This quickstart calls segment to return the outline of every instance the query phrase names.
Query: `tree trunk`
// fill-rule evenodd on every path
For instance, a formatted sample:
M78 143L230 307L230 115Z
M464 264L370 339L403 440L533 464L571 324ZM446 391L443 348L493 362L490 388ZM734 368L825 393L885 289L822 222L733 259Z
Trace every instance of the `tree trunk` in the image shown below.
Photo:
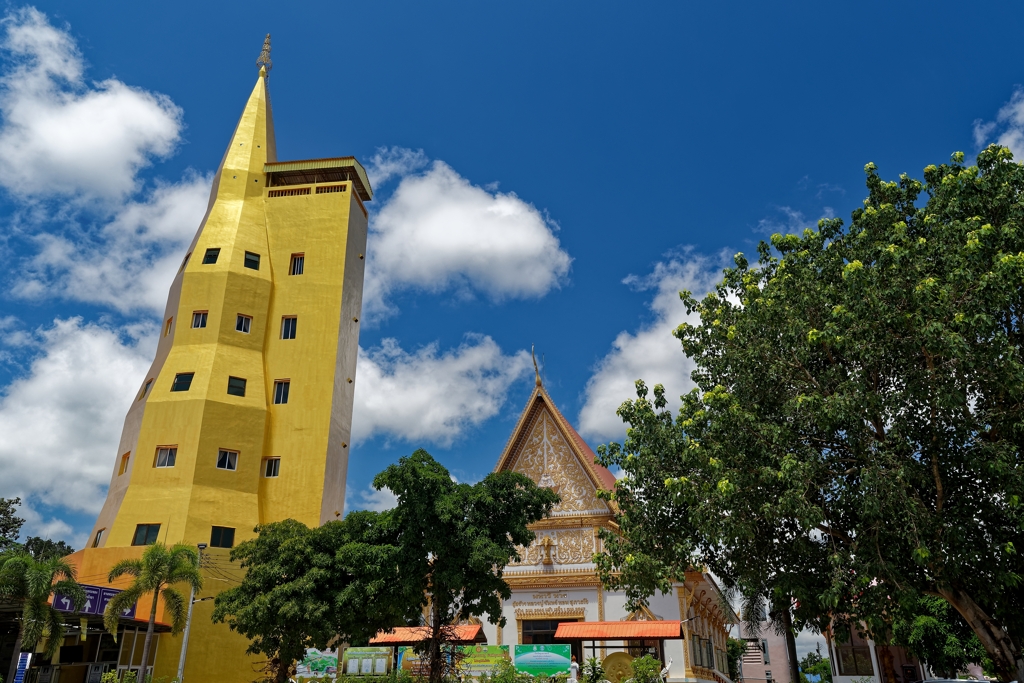
M428 648L429 662L429 683L442 683L445 669L442 650L443 629L441 622L441 613L439 603L435 600L431 600L431 634Z
M1016 680L1024 683L1024 661L1021 653L1007 633L964 591L956 587L938 588L938 593L957 610L976 634L992 660L1001 680L1006 681Z
M149 617L142 655L142 663L139 677L138 679L139 683L147 683L146 675L151 644L154 631L156 613L159 594L159 587L154 592L150 616Z
M797 657L795 638L791 614L791 601L787 600L786 604L783 605L782 616L786 637L787 650L790 668L791 683L800 683L799 664Z
M279 651L277 661L277 665L274 678L275 683L288 683L290 670L290 665L286 663Z
M14 648L12 652L12 659L8 676L5 680L8 681L14 681L16 673L23 640L22 636L23 632L23 625L19 625L18 635L14 644Z

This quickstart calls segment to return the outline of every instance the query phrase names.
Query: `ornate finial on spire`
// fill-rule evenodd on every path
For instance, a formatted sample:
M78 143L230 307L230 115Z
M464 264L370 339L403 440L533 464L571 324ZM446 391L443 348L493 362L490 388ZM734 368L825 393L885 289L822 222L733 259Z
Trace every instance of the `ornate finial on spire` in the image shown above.
M536 358L534 349L534 345L531 345L531 354L535 371L535 378L536 386L541 387L542 383Z
M262 50L256 62L257 66L269 73L272 68L271 51L271 34L267 33Z

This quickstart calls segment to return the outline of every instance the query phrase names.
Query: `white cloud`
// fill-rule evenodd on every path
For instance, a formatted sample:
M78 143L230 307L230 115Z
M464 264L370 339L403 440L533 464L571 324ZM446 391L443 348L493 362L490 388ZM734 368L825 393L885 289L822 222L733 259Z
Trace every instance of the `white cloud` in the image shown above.
M75 318L55 320L52 327L35 331L34 339L40 351L26 375L6 386L0 399L0 458L0 497L21 496L29 508L34 500L49 506L90 513L98 512L103 502L127 408L152 360L156 329L150 326L128 330L135 337L124 338L126 330L115 330ZM60 530L52 522L38 524L42 532Z
M84 231L65 232L61 234L44 233L34 238L40 249L19 277L12 290L15 295L34 299L55 296L109 306L122 312L143 311L158 314L163 312L169 286L206 210L210 188L210 178L192 173L186 176L180 183L160 184L142 200L128 202L93 236Z
M182 130L182 111L166 96L133 88L113 78L90 84L85 81L83 60L69 32L53 27L44 14L30 7L8 13L2 21L5 32L0 47L7 53L12 64L0 81L0 183L21 196L74 195L111 200L122 198L136 188L136 172L154 158L171 154Z
M358 363L353 422L353 441L358 443L378 434L406 441L425 441L447 447L467 430L477 426L497 414L504 403L511 384L529 371L532 366L529 354L524 349L507 356L490 336L467 335L466 341L456 349L440 353L437 344L430 344L410 353L402 349L395 339L384 339L380 346L368 350L360 348Z
M375 191L393 177L402 177L421 169L428 164L429 160L422 150L415 150L394 146L390 148L384 147L378 148L366 167L366 171L372 187Z
M626 428L615 412L625 400L636 398L635 381L642 378L650 389L656 384L664 384L671 408L676 409L680 404L678 397L693 388L690 376L695 364L683 354L680 343L673 335L674 329L684 321L697 324L696 316L688 317L678 294L680 290L688 290L699 296L711 289L720 276L720 270L709 260L699 256L688 255L656 264L653 272L642 278L631 276L624 282L640 289L656 291L649 305L655 319L634 333L623 331L615 338L611 350L597 365L584 390L585 402L579 417L580 433L588 438L604 440L622 438Z
M1024 88L1017 87L1012 95L1010 101L1000 108L995 121L985 122L979 119L974 122L974 140L977 147L981 148L992 142L1009 148L1018 162L1024 161Z
M373 320L395 312L389 295L403 289L414 288L435 293L453 289L464 297L478 290L493 299L541 297L559 284L567 275L571 261L554 234L557 226L532 205L512 193L502 193L475 186L443 162L436 161L424 173L405 177L371 222L363 315Z
M346 512L353 510L368 510L378 512L382 512L396 507L398 501L397 497L389 488L385 487L378 491L371 486L357 493L350 490L345 505Z

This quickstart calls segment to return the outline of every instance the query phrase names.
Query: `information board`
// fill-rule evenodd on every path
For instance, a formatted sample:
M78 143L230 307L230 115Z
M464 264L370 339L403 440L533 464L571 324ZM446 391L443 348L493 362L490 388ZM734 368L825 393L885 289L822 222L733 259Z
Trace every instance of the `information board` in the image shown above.
M568 674L571 660L571 646L555 644L530 644L526 645L514 645L514 662L515 670L535 676L550 676L562 673Z

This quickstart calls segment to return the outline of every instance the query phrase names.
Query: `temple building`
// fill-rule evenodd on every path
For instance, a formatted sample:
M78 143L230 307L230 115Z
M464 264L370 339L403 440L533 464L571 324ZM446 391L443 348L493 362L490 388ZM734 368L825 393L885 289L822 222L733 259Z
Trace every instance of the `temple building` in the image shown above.
M229 562L230 547L251 538L257 525L291 517L312 526L342 516L345 491L367 235L367 209L373 193L361 164L351 157L278 162L268 83L270 65L268 36L256 81L213 180L208 208L169 291L156 357L127 414L106 500L91 533L89 547L70 556L82 583L106 587L106 573L117 560L140 557L149 543L203 545L205 588L197 598L207 598L238 582L237 568ZM195 603L184 674L186 680L250 681L256 676L245 639L211 620L212 599ZM117 643L102 635L101 613L87 618L79 662L59 662L61 683L91 680L95 667L141 670L142 641L152 604L142 599L133 616L126 617ZM161 603L157 611L158 635L148 663L156 677L176 678L183 637L171 637Z
M512 597L502 605L506 628L483 622L487 643L499 645L567 643L581 664L593 655L604 663L607 679L615 683L630 677L629 663L634 656L649 653L668 665L668 681L723 683L729 682L726 654L728 630L737 617L723 606L719 589L710 575L699 571L688 572L675 583L670 594L655 593L647 608L633 613L627 610L625 593L603 589L591 557L602 549L598 529L616 530L614 503L599 498L598 491L614 489L615 475L596 462L594 452L558 410L538 376L535 387L494 471L515 471L527 475L538 485L552 488L562 497L550 516L531 526L537 539L520 553L522 560L506 567L504 576L512 589ZM599 639L619 633L632 635L628 640Z

